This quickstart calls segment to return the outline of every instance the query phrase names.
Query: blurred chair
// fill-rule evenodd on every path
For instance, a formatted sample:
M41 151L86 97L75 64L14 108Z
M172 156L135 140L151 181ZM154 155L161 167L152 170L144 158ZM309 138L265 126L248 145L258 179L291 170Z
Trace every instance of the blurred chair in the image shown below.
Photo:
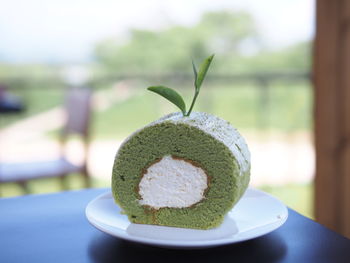
M24 106L21 100L16 96L7 91L9 89L5 85L0 83L0 113L2 114L19 113L23 111L24 110Z
M0 183L14 182L19 184L24 189L25 193L29 193L29 189L27 183L29 180L48 177L59 177L60 179L62 188L66 189L65 177L69 174L74 173L80 173L83 177L86 188L91 186L91 180L87 168L87 164L89 137L89 126L91 115L91 90L86 88L73 88L68 91L65 100L66 122L60 134L60 154L59 158L55 160L17 163L0 163ZM75 134L81 136L84 149L83 163L78 166L72 163L66 158L65 149L66 143L70 135L74 135Z

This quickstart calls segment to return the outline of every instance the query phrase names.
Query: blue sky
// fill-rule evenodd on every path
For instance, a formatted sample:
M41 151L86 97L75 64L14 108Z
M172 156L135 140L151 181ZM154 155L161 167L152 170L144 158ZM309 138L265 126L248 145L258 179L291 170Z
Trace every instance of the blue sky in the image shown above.
M129 0L125 1L115 0L0 0L0 61L19 63L45 63L49 62L62 63L80 63L88 60L94 45L102 39L112 36L123 36L131 28L161 29L176 24L191 25L197 22L203 12L226 9L237 10L245 10L251 13L256 21L259 30L265 39L266 45L272 48L279 48L303 40L312 39L314 32L314 0L193 0Z

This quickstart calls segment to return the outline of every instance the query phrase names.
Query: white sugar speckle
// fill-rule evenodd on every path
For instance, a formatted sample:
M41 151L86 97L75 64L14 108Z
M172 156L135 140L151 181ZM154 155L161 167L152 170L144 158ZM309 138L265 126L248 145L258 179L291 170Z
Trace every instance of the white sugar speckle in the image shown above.
M232 153L236 159L240 168L240 176L250 169L250 153L248 149L247 145L244 139L236 129L228 122L216 116L207 113L201 112L192 112L190 116L184 117L181 112L177 112L165 116L147 126L151 126L167 121L177 124L178 123L183 123L197 128L212 136L226 145Z
M229 148L238 163L241 176L250 169L250 153L247 145L244 139L236 129L228 122L216 116L207 113L201 112L192 112L190 116L184 117L181 112L176 112L165 116L155 121L136 131L129 136L122 144L120 148L135 134L147 127L153 126L161 123L169 121L175 124L183 123L197 128L201 130L210 135L221 142Z

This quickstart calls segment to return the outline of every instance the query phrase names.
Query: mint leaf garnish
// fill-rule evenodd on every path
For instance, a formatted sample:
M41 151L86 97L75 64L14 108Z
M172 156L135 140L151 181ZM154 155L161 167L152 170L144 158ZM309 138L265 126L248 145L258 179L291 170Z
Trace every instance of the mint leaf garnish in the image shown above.
M189 110L185 116L189 116L192 111L193 108L200 90L201 86L209 68L212 61L214 57L214 54L204 60L202 64L200 66L198 74L197 72L194 64L192 60L192 63L195 74L195 93Z
M148 87L147 89L158 94L162 96L177 106L182 112L185 117L186 111L186 106L184 101L180 94L174 90L170 88L163 86L150 86L152 87Z
M182 112L183 116L190 116L200 90L202 84L207 73L211 63L214 57L214 54L204 60L200 66L198 73L196 67L192 59L192 64L195 80L194 79L195 93L189 110L186 114L186 106L184 101L180 94L178 93L174 90L164 86L153 86L146 88L149 90L158 94L162 96L177 106Z
M192 61L192 65L195 78L194 84L196 88L197 86L197 77L198 75L196 67L193 60Z

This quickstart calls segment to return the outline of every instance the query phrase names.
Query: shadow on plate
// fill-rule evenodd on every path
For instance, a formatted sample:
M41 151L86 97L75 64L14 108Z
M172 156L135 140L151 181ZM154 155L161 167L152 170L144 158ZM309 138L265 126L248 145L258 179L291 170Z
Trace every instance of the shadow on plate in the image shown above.
M89 243L89 256L93 262L164 262L169 263L188 262L192 263L199 262L272 262L281 260L286 255L286 246L283 240L278 233L274 232L258 238L243 242L229 245L203 249L189 249L185 250L179 249L171 249L159 248L130 242L102 233L96 234Z

